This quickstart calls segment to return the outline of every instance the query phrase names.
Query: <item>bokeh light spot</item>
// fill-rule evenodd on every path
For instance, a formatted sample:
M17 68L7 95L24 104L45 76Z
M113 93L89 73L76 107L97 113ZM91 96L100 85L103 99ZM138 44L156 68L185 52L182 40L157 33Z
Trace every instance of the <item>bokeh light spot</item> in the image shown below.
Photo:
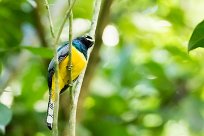
M119 33L117 29L114 25L107 25L105 29L104 30L102 37L103 43L108 46L116 46L119 42Z

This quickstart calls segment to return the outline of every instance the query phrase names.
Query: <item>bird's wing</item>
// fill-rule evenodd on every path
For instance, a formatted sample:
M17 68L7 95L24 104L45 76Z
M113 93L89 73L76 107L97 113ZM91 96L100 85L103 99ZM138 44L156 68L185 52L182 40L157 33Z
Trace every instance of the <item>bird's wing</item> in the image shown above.
M68 42L65 43L61 46L59 47L57 51L58 60L59 64L66 56L68 56L69 53ZM51 89L52 83L52 77L55 71L55 62L54 58L53 58L50 63L48 67L48 85L49 89Z

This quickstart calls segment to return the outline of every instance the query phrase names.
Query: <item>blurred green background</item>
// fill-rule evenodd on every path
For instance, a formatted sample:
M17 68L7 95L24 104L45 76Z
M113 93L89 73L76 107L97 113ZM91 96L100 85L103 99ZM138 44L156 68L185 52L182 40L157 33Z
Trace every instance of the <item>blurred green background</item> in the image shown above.
M103 18L107 22L101 38L103 42L98 54L97 64L92 64L89 69L94 70L93 75L87 74L90 84L87 84L87 89L82 90L84 94L80 98L77 120L78 120L77 131L78 136L204 136L204 51L203 49L196 49L188 53L187 48L188 42L195 26L204 19L204 0L114 0L110 10ZM47 13L44 5L44 1L38 0L20 0L16 1L12 0L0 0L0 115L0 135L13 136L47 136L52 134L46 126L45 121L48 97L47 76L47 68L49 61L53 56L51 44L52 46L53 41L50 34ZM90 22L92 15L93 0L77 0L73 11L74 15L73 29L74 37L79 36L87 32L90 26ZM50 7L53 18L54 28L56 33L63 19L67 4L67 0L49 0ZM61 95L61 106L59 123L60 129L60 134L63 135L63 129L68 113L67 98L67 92ZM61 37L61 41L67 40L68 36L68 25L67 23Z

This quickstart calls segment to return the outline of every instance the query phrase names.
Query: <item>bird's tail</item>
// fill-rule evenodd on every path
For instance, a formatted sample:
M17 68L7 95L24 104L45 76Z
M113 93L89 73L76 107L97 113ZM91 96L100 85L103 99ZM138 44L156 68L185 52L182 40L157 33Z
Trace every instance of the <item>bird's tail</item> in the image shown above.
M54 103L52 99L51 100L51 95L49 95L49 99L47 111L47 120L46 120L48 128L49 128L51 131L53 126L54 112Z

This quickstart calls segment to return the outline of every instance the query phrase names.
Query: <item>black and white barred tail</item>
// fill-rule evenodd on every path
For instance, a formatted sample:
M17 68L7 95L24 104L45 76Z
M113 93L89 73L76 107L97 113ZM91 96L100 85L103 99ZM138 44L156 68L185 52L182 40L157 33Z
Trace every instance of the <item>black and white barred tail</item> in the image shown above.
M54 103L51 99L50 97L48 104L47 115L47 120L46 120L48 128L51 130L52 130L54 117Z

